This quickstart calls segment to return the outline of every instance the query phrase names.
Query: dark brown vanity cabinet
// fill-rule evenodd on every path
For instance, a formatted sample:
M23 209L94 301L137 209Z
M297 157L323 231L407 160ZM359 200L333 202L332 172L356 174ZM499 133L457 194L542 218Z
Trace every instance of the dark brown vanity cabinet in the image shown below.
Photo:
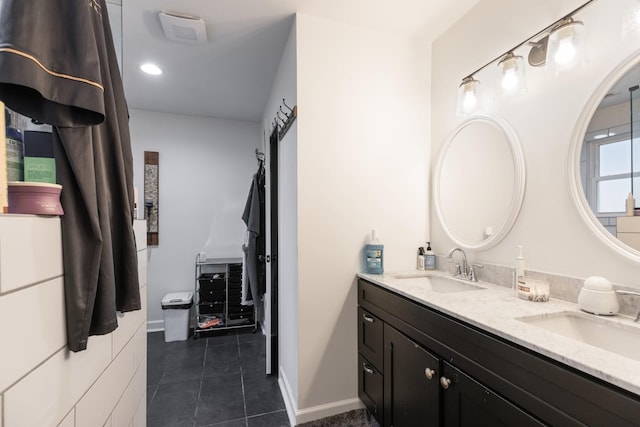
M577 426L640 426L640 397L470 325L364 280L358 279L359 397L379 423L384 427L427 426Z
M439 380L442 388L443 422L443 426L516 426L520 427L531 426L541 426L545 425L516 406L450 364L442 362L442 375ZM427 424L436 426L437 424Z
M439 392L439 374L440 370L438 358L388 325L384 325L384 426L438 426L440 417Z

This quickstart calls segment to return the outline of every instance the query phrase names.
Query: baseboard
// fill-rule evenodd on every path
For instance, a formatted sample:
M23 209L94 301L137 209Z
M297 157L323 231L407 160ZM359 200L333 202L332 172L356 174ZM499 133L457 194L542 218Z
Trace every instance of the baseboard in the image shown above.
M296 411L297 403L294 396L287 378L284 372L280 366L279 371L278 382L281 392L291 427L296 425Z
M164 331L164 321L162 320L159 320L155 321L148 321L147 324L147 332L155 332Z
M290 424L292 426L351 411L365 408L362 402L357 397L329 403L299 410L297 408L296 398L293 394L285 372L280 367L278 382L285 405Z
M324 418L358 409L363 409L364 405L359 398L352 398L338 401L303 409L296 411L296 425Z

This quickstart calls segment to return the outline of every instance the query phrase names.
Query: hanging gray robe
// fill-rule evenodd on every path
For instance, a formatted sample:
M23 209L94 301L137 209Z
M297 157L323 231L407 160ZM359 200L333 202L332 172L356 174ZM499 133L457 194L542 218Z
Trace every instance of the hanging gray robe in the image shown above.
M65 214L62 218L62 234L68 346L72 351L85 350L89 335L107 334L117 327L116 311L128 311L141 309L137 267L137 255L133 231L133 166L128 124L128 112L104 0L1 0L0 5L0 98L11 109L41 122L53 125L58 182L63 185L61 200Z
M262 305L260 301L265 289L265 267L264 258L265 254L264 203L264 170L261 166L259 171L253 176L249 193L242 218L247 227L248 235L248 242L246 250L246 270L248 274L249 284L252 299L256 308L256 315L258 319L262 319Z

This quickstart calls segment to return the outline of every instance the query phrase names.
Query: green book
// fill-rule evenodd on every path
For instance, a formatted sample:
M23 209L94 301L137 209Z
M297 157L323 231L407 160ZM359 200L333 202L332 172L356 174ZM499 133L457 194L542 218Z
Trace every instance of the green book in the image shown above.
M42 182L56 184L56 167L54 158L42 157L30 157L24 156L24 181L31 182Z

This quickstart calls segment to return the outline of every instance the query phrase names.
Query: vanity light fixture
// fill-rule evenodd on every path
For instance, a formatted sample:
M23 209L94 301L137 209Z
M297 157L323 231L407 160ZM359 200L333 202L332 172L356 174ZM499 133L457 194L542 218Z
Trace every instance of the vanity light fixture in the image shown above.
M514 52L508 52L498 63L498 67L500 70L500 86L503 96L508 96L526 90L526 85L524 73L524 65L522 56L517 56L512 53Z
M156 65L152 63L142 63L144 64L140 65L140 69L144 72L148 74L156 76L162 74L162 69L161 69Z
M464 79L460 85L458 90L457 113L458 116L465 116L470 115L481 110L480 95L480 81L474 79L472 75Z
M583 23L572 18L566 18L553 29L549 35L546 59L547 67L554 69L555 73L572 68L579 64L583 64L586 60L586 42L585 31Z
M479 96L480 81L473 77L496 60L500 69L500 85L503 95L508 95L526 90L524 76L524 66L522 58L513 54L517 49L527 44L531 46L528 58L529 64L533 66L541 66L546 64L553 69L555 73L586 61L585 44L585 32L583 23L572 18L575 14L596 0L589 0L571 12L489 62L462 79L458 92L457 116L465 116L479 111L481 100Z

